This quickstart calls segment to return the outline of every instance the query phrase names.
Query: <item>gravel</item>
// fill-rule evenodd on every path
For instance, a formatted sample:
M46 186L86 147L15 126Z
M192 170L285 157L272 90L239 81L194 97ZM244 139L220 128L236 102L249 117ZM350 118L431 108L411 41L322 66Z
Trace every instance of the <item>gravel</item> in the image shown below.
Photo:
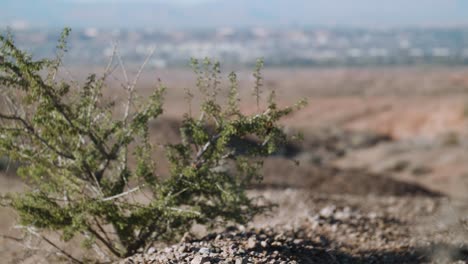
M303 263L304 260L311 260L311 257L321 261L326 260L333 261L333 256L329 255L326 250L308 240L294 239L291 233L277 233L272 229L251 229L247 231L243 231L233 227L229 230L219 233L211 234L200 240L181 243L151 253L136 255L120 263L185 263L197 264L218 263L231 263L235 264L252 263Z
M468 258L468 250L465 246L467 236L460 233L460 228L468 211L463 202L457 203L446 198L440 197L391 197L313 194L297 190L261 190L266 199L277 203L279 207L269 215L257 217L249 227L240 226L230 227L222 231L208 234L198 239L189 239L168 247L152 248L145 254L139 254L119 263L231 263L235 264L248 263L465 263ZM458 213L451 219L446 219L448 207Z

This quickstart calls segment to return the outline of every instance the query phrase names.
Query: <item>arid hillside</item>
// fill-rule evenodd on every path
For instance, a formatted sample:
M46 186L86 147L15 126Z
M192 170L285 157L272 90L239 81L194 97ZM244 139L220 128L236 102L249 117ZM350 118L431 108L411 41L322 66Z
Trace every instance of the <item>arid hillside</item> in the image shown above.
M212 232L199 227L177 245L156 245L148 251L122 262L127 263L405 263L439 263L468 261L468 232L465 215L468 211L468 151L468 68L406 67L402 68L308 69L265 69L264 87L268 90L275 89L281 105L291 104L302 98L308 99L308 106L284 121L284 129L289 133L302 132L304 141L291 143L265 163L263 182L251 187L250 194L279 204L270 214L257 217L249 226L238 226ZM159 78L168 88L164 118L151 126L152 139L160 143L177 141L180 116L189 109L185 98L185 89L193 87L195 76L188 70L147 71L141 78L139 90L146 95ZM21 235L14 228L14 213L1 208L0 233L0 254L7 263L49 263L55 256L23 249L16 239ZM241 94L245 99L242 111L253 112L257 110L250 93L254 82L248 70L239 71ZM0 192L22 191L24 184L12 173L3 171L0 180ZM121 95L119 73L115 72L111 83L112 93L105 96L117 98ZM167 170L163 156L157 153L162 174ZM69 69L77 73L73 78L82 81L84 69Z

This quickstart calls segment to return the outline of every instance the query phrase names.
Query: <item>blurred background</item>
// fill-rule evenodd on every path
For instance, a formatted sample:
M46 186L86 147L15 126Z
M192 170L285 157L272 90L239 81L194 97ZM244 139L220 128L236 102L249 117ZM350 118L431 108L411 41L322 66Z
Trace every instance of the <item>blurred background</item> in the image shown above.
M288 131L301 131L305 136L304 143L292 145L265 163L265 180L258 190L282 206L274 222L287 224L328 204L326 199L310 201L310 194L345 195L341 203L347 206L352 196L359 210L387 210L389 204L397 203L401 206L391 212L415 212L424 205L417 197L424 196L437 209L439 195L465 201L467 197L468 177L468 0L394 0L390 1L354 0L74 0L0 0L0 32L12 32L17 44L38 58L54 56L57 40L63 27L71 27L72 31L62 77L81 80L90 72L102 72L113 53L115 44L130 76L136 72L150 52L154 50L139 84L140 91L147 95L158 78L169 87L164 118L155 124L154 131L159 140L173 142L179 140L178 127L182 113L186 112L185 89L194 87L195 77L189 66L190 58L208 57L221 62L225 81L230 70L239 72L241 94L246 98L243 108L252 109L253 66L259 57L265 60L264 85L267 90L276 89L281 104L290 104L307 97L309 105L283 122ZM6 171L7 160L0 160L0 190L5 192L24 188L12 170ZM334 242L344 238L353 250L379 250L379 239L372 237L364 244L358 237L332 236ZM16 246L0 239L0 255L10 256L13 260L28 259L16 251ZM14 215L2 210L0 228L10 235ZM122 71L118 68L113 74L109 85L121 92ZM272 221L263 219L254 223L262 226ZM413 215L405 214L402 219L416 219ZM290 160L299 160L301 164L298 168ZM416 236L412 232L402 231L404 235ZM390 199L404 196L411 200Z
M429 64L444 65L463 65L468 63L468 31L466 27L468 20L468 2L461 0L418 0L408 1L400 0L380 2L369 0L343 1L333 0L257 0L253 1L199 0L52 0L21 1L1 0L0 27L11 28L20 43L37 56L51 56L60 30L67 25L73 29L70 53L67 60L72 64L103 64L112 53L111 42L118 41L120 51L127 61L140 63L150 49L157 48L151 64L156 67L175 67L186 66L189 57L210 57L219 59L223 64L250 65L259 57L264 57L268 66L305 67L374 66Z

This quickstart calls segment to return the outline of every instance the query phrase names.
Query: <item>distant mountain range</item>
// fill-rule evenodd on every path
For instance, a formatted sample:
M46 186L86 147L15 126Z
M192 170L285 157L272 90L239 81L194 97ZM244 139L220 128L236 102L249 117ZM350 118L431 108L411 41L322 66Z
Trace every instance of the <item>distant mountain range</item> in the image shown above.
M387 27L468 25L468 1L462 0L396 0L388 1L366 0L210 0L181 0L163 1L123 0L117 1L99 0L0 0L0 25L8 25L42 27L55 27L60 28L64 26L78 27L133 28L138 27L161 28L207 28L227 26L236 27L264 26L269 27L313 26Z

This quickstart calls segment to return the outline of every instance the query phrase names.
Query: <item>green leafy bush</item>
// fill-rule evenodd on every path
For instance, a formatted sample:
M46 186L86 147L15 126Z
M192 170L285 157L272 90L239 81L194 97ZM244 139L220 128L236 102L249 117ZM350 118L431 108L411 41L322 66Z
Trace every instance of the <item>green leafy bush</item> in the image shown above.
M278 125L278 120L292 112L297 106L279 109L274 101L274 94L269 98L265 111L247 115L240 111L236 73L229 74L230 86L227 102L220 103L220 64L208 61L191 60L198 78L196 85L203 96L198 117L193 117L191 112L185 115L180 129L182 141L177 144L169 144L165 147L171 175L160 176L157 172L149 130L149 124L163 113L164 86L158 85L148 98L138 97L135 91L135 82L127 82L125 88L128 96L124 106L123 116L116 116L116 103L107 101L103 94L112 63L101 77L91 73L80 89L73 88L73 84L56 78L66 47L66 39L70 29L65 29L59 43L56 58L36 60L17 48L10 37L0 36L0 53L3 57L0 70L1 103L5 106L0 114L0 156L5 155L20 163L18 172L31 188L25 193L3 196L3 203L14 208L18 213L21 224L27 232L43 239L58 249L61 254L77 262L82 261L61 249L47 237L49 231L59 231L63 241L68 241L75 237L82 239L84 246L101 254L101 261L127 257L149 246L155 241L172 240L190 229L194 223L216 226L227 221L244 223L265 209L246 195L246 186L260 178L258 171L262 164L262 158L275 152L286 140L286 136ZM256 79L254 94L259 102L262 82L260 61L254 75ZM253 137L258 144L241 146L242 138ZM136 199L134 194L144 194L145 199ZM189 92L187 97L190 103L193 95Z

